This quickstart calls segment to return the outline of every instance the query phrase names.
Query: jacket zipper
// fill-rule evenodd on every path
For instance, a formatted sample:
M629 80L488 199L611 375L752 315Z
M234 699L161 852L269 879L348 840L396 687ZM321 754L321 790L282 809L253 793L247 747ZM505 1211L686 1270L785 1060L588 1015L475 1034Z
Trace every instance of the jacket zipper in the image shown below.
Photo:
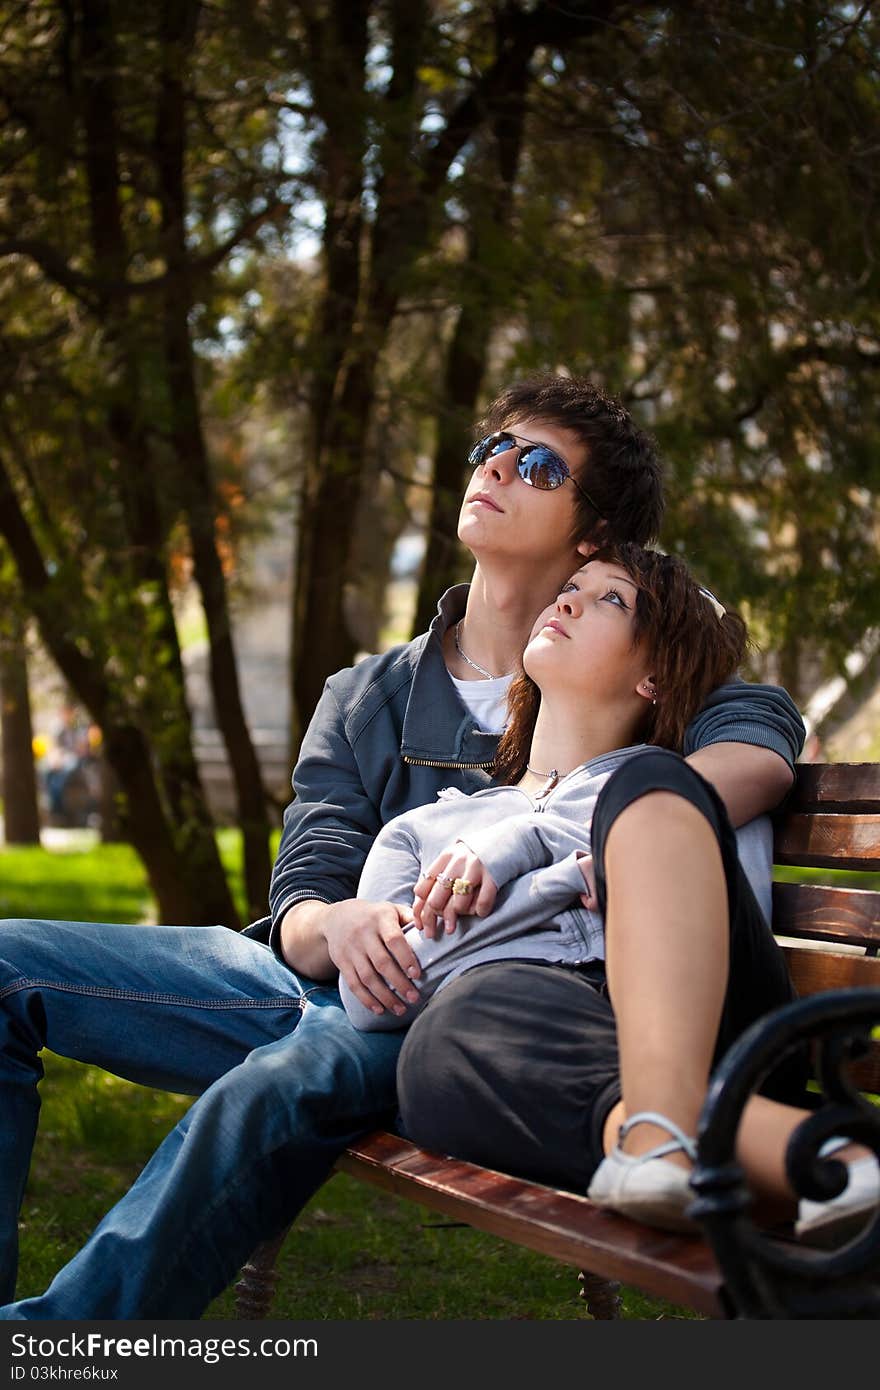
M462 769L471 770L478 769L487 770L494 766L494 759L487 762L475 762L467 763L416 759L402 754L404 762L410 765L444 769Z

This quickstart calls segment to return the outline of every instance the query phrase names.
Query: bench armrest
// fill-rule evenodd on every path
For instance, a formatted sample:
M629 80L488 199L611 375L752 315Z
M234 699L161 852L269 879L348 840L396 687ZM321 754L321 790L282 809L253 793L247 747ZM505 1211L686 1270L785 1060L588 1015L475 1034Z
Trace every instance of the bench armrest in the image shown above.
M855 1240L837 1250L821 1251L756 1225L751 1214L752 1198L735 1155L736 1136L744 1104L783 1056L807 1045L813 1048L814 1069L822 1093L816 1096L817 1109L794 1132L786 1153L787 1174L798 1196L823 1201L844 1190L845 1166L831 1157L820 1159L817 1151L831 1135L844 1135L872 1149L880 1159L880 1107L862 1096L849 1072L851 1062L872 1050L871 1032L880 1025L880 989L864 988L824 992L789 1004L753 1024L731 1048L716 1069L698 1126L698 1159L692 1183L699 1195L690 1212L703 1226L722 1271L733 1315L746 1318L871 1317L880 1312L880 1210Z

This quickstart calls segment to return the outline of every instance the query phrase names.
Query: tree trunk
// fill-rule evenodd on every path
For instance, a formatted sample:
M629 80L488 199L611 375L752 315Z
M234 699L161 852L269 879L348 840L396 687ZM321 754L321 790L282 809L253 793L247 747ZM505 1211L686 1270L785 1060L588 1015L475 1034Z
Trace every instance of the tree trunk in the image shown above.
M44 645L85 708L103 732L106 756L120 783L125 801L123 817L128 836L143 860L164 921L239 925L213 834L205 833L203 800L193 799L198 782L188 779L188 796L179 796L179 813L173 826L156 777L150 746L109 681L110 656L90 633L92 646L76 637L89 602L69 572L56 581L50 577L5 468L0 463L0 529L16 563L23 599L37 620ZM178 762L186 768L185 752Z
M267 912L270 871L269 824L260 767L244 714L223 571L215 540L216 495L202 427L188 317L192 302L185 232L184 153L185 139L185 97L183 81L195 33L198 3L173 0L162 8L162 72L157 113L157 160L168 276L163 308L163 327L172 441L183 486L196 574L208 626L211 684L216 718L226 746L236 789L244 850L244 874L250 917L255 918Z
M40 844L40 825L32 743L33 737L28 681L27 658L22 626L14 615L8 614L6 619L14 624L14 631L0 643L0 698L2 705L2 772L5 841L9 844Z
M524 92L528 79L528 63L525 57L519 72L512 71L510 83L514 95L500 102L494 116L491 147L494 166L472 202L462 305L449 348L442 391L437 410L437 442L426 550L421 570L413 633L425 631L434 617L439 596L461 577L461 553L457 539L457 524L470 441L470 433L487 364L494 320L506 300L507 276L496 274L496 267L503 258L505 235L510 223L523 140L525 107Z
M120 471L133 590L141 585L154 595L152 638L166 652L165 708L157 713L157 734L150 749L128 715L101 717L72 681L104 733L108 758L128 800L124 821L138 851L152 854L147 866L165 915L167 904L191 904L195 921L214 920L239 925L219 855L195 760L180 650L164 565L165 528L156 488L154 463L147 433L150 411L144 397L140 358L142 331L117 287L125 282L129 258L121 211L116 100L117 67L112 5L106 0L79 0L80 73L92 250L96 276L103 284L97 311L107 344L119 362L115 398L109 413L109 425L123 465ZM151 834L144 807L161 821ZM145 802L132 803L132 785L138 786ZM138 764L143 756L149 762L149 775ZM152 758L162 784L156 785ZM179 891L171 880L179 875Z
M426 142L422 140L416 98L425 7L397 0L390 7L392 31L388 101L376 143L381 153L381 173L375 189L376 212L369 252L362 252L362 308L353 324L350 353L341 360L332 392L324 390L331 418L316 422L315 439L320 441L307 470L298 538L293 639L293 705L295 730L300 734L318 701L327 675L351 662L355 647L344 620L343 597L360 485L359 454L367 437L378 356L384 348L410 269L431 243L433 213L443 192L450 164L482 125L512 100L522 102L527 68L537 44L584 33L584 19L540 4L533 13L512 8L499 11L495 58L452 110L443 129ZM593 7L604 16L607 5Z
M347 369L342 397L326 430L324 445L318 465L312 469L300 515L294 607L293 682L294 727L301 735L321 695L325 679L330 673L352 664L356 646L344 615L344 591L359 505L361 480L360 458L369 425L378 351L388 333L390 318L372 337L374 351L361 351Z

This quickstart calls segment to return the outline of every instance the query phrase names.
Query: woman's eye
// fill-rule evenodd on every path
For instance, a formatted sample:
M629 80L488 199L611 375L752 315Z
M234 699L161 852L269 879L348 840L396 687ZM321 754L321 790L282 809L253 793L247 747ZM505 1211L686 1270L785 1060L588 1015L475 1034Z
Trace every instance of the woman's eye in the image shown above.
M560 591L560 594L564 594L574 592L578 592L577 587L572 581L570 581L564 585Z
M614 589L609 589L603 597L626 610L629 611L629 607L618 590Z

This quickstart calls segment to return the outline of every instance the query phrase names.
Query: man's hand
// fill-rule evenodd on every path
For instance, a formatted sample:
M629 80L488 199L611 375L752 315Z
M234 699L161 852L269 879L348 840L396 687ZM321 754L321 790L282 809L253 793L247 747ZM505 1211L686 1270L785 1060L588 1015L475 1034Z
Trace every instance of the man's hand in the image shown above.
M410 924L409 914L396 904L348 899L327 906L319 924L330 958L352 992L362 1004L376 1014L389 1010L399 1016L406 1011L397 994L411 1003L417 1003L420 996L411 983L421 972L418 960L403 934L403 927Z
M497 892L497 885L478 857L471 853L461 841L437 856L419 880L414 891L413 919L428 939L436 939L444 928L447 934L454 932L460 915L487 916L493 908Z

